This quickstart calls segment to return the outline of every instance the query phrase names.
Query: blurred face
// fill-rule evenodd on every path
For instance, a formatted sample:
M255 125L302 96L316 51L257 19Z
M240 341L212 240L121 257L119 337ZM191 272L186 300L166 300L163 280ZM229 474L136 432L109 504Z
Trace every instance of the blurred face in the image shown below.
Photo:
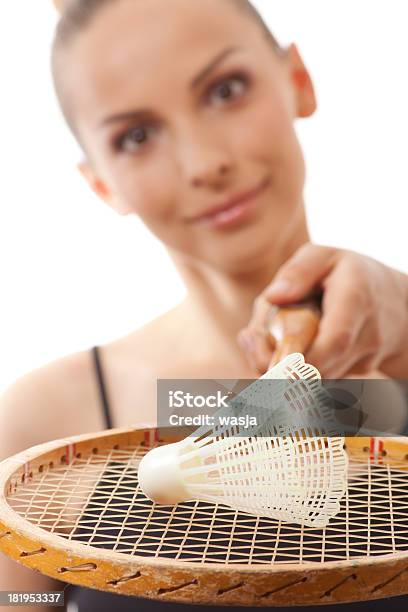
M119 212L137 214L154 234L173 251L220 269L238 271L277 244L301 208L304 179L304 163L293 125L296 116L310 114L314 107L313 93L301 60L292 48L286 57L278 56L257 23L229 3L216 0L139 0L121 0L102 10L69 48L64 77L74 121L88 156L85 172L94 189Z

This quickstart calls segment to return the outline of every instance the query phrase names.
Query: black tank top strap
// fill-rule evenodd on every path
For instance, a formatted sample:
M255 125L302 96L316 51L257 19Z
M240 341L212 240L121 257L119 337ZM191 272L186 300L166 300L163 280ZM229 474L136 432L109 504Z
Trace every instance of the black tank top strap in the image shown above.
M105 380L102 363L100 349L97 345L92 348L92 354L95 371L101 403L102 407L107 430L113 428L111 413Z

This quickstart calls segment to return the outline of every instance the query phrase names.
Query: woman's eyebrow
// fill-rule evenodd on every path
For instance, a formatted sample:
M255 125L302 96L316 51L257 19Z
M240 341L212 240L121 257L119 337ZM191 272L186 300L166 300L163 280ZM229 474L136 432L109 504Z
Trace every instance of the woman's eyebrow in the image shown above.
M206 79L213 70L231 54L242 49L241 47L230 47L225 49L220 53L191 81L190 88L194 89L198 87L202 81ZM130 120L134 121L140 119L145 119L149 112L148 108L136 111L127 111L106 117L100 123L101 127L114 123L127 121Z
M129 120L134 121L141 120L145 120L149 114L149 110L147 108L146 110L142 109L137 111L124 111L124 112L109 116L100 121L100 128L114 123L127 121Z
M228 56L232 53L242 49L239 47L229 47L220 53L192 80L191 85L191 89L195 89L202 81L206 79L209 74Z

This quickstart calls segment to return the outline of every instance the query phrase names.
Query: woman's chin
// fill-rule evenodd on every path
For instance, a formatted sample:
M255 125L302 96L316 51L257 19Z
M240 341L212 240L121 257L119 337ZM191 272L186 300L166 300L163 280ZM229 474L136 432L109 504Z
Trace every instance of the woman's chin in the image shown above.
M214 245L210 252L207 248L205 255L201 258L206 260L212 266L227 273L236 274L244 274L252 272L272 263L276 256L276 237L272 230L267 237L261 236L256 232L254 236L236 237L236 240L225 240L222 244Z
M296 240L296 234L304 233L303 223L304 210L303 205L293 204L289 202L276 204L265 198L259 205L236 216L221 218L219 223L213 224L199 224L194 226L189 233L188 243L184 242L183 248L177 250L189 258L203 264L230 274L246 274L263 268L267 265L272 266L282 248L283 242ZM296 211L303 212L299 216Z

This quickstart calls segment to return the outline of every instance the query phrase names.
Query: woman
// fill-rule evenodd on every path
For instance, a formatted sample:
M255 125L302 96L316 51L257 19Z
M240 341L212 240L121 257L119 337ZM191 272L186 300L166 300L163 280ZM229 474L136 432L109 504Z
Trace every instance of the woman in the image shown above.
M69 356L24 377L3 396L0 446L4 456L46 440L154 419L156 378L252 378L265 371L273 360L275 344L265 325L273 304L298 301L317 290L323 291L323 318L314 344L302 347L308 361L319 367L325 376L344 376L379 369L390 376L403 377L408 371L408 277L371 259L342 250L310 244L303 199L305 171L301 149L294 130L295 119L312 115L317 108L312 83L295 45L282 50L246 0L70 0L59 26L53 52L53 72L57 93L66 118L83 149L86 159L79 168L94 191L120 214L136 214L166 246L189 291L183 303L141 329L102 348ZM52 582L1 559L0 572L4 577L3 589L48 590ZM101 610L112 602L109 595L76 591L76 599L84 598L78 609ZM152 609L155 604L114 599L113 605Z

